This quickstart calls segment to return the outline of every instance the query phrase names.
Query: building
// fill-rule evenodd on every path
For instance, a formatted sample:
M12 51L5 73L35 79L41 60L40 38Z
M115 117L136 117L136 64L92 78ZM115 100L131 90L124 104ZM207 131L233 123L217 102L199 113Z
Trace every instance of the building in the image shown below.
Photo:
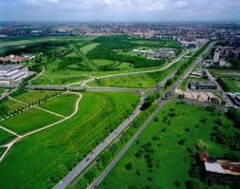
M217 85L213 82L209 81L197 82L199 81L190 81L188 84L188 88L194 90L215 90L217 89Z
M220 59L220 55L221 53L220 49L217 49L214 54L213 64L214 63L218 63Z
M19 64L9 64L7 65L0 65L0 84L3 85L10 85L19 82L28 76L29 74L28 68L23 65Z
M34 55L28 56L30 55L18 56L14 55L10 55L5 57L0 57L0 62L10 62L17 63L22 62L27 60L31 60L35 58L35 57Z
M200 152L199 154L200 162L201 160L204 164L204 168L206 172L207 179L213 179L221 183L231 183L235 182L240 183L240 162L235 162L227 160L218 159L210 157L209 157L207 152Z

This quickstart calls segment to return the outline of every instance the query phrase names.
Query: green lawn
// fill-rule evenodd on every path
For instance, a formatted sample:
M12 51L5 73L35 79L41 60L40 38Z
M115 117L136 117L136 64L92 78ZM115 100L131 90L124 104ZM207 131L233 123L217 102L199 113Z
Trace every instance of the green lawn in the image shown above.
M223 79L222 80L226 85L229 90L228 92L234 92L232 93L236 92L240 92L240 76L238 80L236 79L229 79L231 78L227 79L229 78Z
M192 188L230 188L227 186L221 186L207 185L198 179L200 164L196 164L197 154L201 148L206 148L211 156L221 157L226 154L240 158L240 150L232 151L227 145L217 143L211 136L221 137L230 141L231 145L233 144L235 139L231 137L238 133L238 138L240 135L240 131L233 128L231 121L227 120L223 113L216 111L208 111L204 108L201 108L180 103L169 103L162 108L154 120L148 126L133 145L105 179L99 188L102 189L111 189L115 188L119 189L136 188L186 188L187 181L190 181ZM215 132L219 134L212 134Z
M57 93L55 91L39 90L27 90L22 93L16 96L13 96L14 99L21 101L25 103L30 104L38 102L40 99L44 99L46 97L51 96Z
M0 157L1 157L3 153L4 153L6 149L4 148L0 148Z
M4 116L2 115L4 114L12 112L18 109L20 109L26 106L20 103L18 103L6 98L7 99L5 99L1 101L0 102L0 110L3 112L0 112L0 117ZM3 110L4 108L4 112Z
M170 74L178 67L179 63L173 65L169 68L163 71L151 73L147 73L131 75L121 76L107 78L96 80L92 82L89 83L90 86L101 86L118 87L122 87L141 88L147 88L156 87L157 83L160 82Z
M61 118L56 116L41 110L35 109L37 108L31 108L33 109L29 109L15 116L10 118L3 121L0 121L0 125L2 125L9 129L14 131L20 134L22 134L32 130L40 128L46 126L51 123L55 122Z
M51 188L77 164L88 153L115 128L135 109L136 105L139 101L139 97L137 94L127 93L105 92L107 93L85 93L79 105L79 111L73 118L63 123L42 132L29 136L17 144L13 148L5 160L0 165L0 179L1 187L6 188Z
M40 105L43 108L49 110L53 112L55 112L61 115L68 116L74 111L75 105L77 99L76 95L72 94L64 94L50 100L45 103Z
M15 137L13 135L9 133L4 131L5 130L0 129L0 145L7 143L9 141Z
M87 53L95 48L100 44L98 43L91 43L81 48L80 49L81 52L86 55Z
M1 88L0 89L0 95L4 93L5 91L5 89Z

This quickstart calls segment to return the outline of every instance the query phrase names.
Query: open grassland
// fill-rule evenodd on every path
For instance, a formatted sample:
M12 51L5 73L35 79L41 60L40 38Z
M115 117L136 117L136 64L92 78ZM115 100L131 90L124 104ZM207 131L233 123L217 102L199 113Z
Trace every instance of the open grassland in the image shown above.
M141 88L147 88L156 87L157 83L161 82L162 81L178 67L181 62L180 62L173 65L169 68L165 70L157 72L149 73L137 74L122 76L110 77L108 78L98 79L94 81L89 83L89 86L99 86L118 87L122 87Z
M4 93L5 91L5 89L0 88L0 95Z
M76 95L70 94L63 94L51 100L46 102L46 103L40 105L40 107L42 107L43 108L59 114L64 116L68 116L74 111L75 105L77 99Z
M222 80L227 91L228 92L234 92L232 93L236 92L240 92L240 76L238 79L234 79L233 77L233 79L227 78L222 79Z
M0 145L7 143L9 141L15 137L11 134L1 129L0 130Z
M9 99L6 98L0 101L0 118L6 114L8 114L16 110L23 108L26 105L24 105L20 103L15 102Z
M56 116L41 110L34 108L31 109L25 110L25 111L17 115L7 119L3 121L0 121L0 125L2 125L7 128L16 132L19 134L22 134L33 130L38 129L51 123L55 122L61 118Z
M91 43L81 48L80 49L81 52L86 55L87 53L95 48L100 44L98 43Z
M21 91L18 95L18 93L12 95L13 98L24 103L29 104L35 103L46 98L56 94L58 92L53 91L41 90L25 90Z
M6 149L4 148L0 148L0 158L2 156Z
M139 101L139 97L137 94L129 93L121 93L110 92L106 93L84 93L81 101L79 105L79 110L77 114L69 120L53 127L25 138L25 139L14 146L4 161L0 165L0 179L1 187L6 188L51 188L77 164L88 153L128 116L135 108Z
M212 184L206 184L199 179L204 174L198 159L198 152L202 150L207 150L211 156L220 157L226 156L240 158L240 153L239 144L237 148L233 147L235 137L240 136L240 131L234 128L231 121L226 118L224 114L213 109L209 109L201 108L180 103L169 103L160 110L154 121L152 121L125 155L113 169L100 186L101 189L111 189L116 188L120 189L133 188L207 188L232 188L229 186L223 186Z

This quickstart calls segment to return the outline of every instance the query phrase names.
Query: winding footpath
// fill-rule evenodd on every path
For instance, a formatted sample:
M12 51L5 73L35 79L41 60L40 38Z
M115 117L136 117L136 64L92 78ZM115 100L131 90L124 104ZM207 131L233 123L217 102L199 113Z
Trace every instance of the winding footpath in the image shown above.
M26 137L37 133L50 128L55 126L70 119L75 115L77 114L79 106L79 104L82 98L82 94L73 92L69 92L67 93L76 94L78 97L77 101L75 105L75 109L73 113L65 118L53 123L39 129L37 129L33 131L27 133L23 135L19 135L15 134L13 135L17 136L14 140L7 144L1 146L1 148L7 148L3 154L0 158L0 164L8 153L9 151L13 146L15 144ZM10 133L13 131L5 130L8 131Z

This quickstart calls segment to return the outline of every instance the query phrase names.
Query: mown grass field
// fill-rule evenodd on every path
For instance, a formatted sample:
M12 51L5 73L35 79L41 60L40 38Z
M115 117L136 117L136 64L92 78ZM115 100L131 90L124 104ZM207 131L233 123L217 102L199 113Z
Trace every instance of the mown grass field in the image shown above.
M76 95L72 94L64 94L50 100L45 103L39 106L43 108L59 114L64 116L68 116L74 111L75 105L77 99Z
M9 141L15 137L14 135L13 137L13 135L9 133L4 131L5 130L0 129L0 145L7 143Z
M1 157L3 153L4 153L6 149L4 148L0 148L0 157Z
M134 144L125 155L113 169L100 186L99 189L111 189L116 188L120 189L133 188L188 188L187 186L194 188L229 188L229 186L211 185L206 184L198 178L200 166L196 161L198 152L203 149L208 151L211 156L220 157L227 155L240 158L240 150L233 151L227 144L221 144L213 140L214 132L221 132L223 136L219 133L216 135L224 138L232 143L233 137L237 132L239 137L240 131L232 127L232 122L227 119L223 113L215 110L211 110L207 111L205 108L201 108L180 103L167 103L160 111L154 120L147 127Z
M0 88L0 95L4 93L5 91L5 89Z
M24 107L26 105L24 105L20 103L15 102L9 99L5 99L0 102L0 107L1 111L3 112L0 112L0 117L4 116L3 115L3 114L12 112L18 109L20 109ZM5 109L4 111L1 110Z
M81 52L86 55L87 53L95 48L100 44L98 43L91 43L81 48L80 49Z
M178 63L173 65L169 68L163 71L155 72L151 73L147 73L130 75L113 77L100 79L89 83L88 85L91 86L100 86L117 87L121 87L140 88L147 88L156 87L157 83L161 82L162 81L177 68L180 63L181 62Z
M56 94L56 92L54 91L38 90L26 90L19 94L13 95L12 96L13 98L22 102L29 104L35 103L42 99L44 99L46 97Z
M121 93L110 92L106 93L85 93L79 105L79 111L74 117L67 121L49 129L33 135L26 138L22 141L16 144L6 158L0 165L0 179L1 187L6 188L51 188L64 176L88 153L115 128L134 110L139 101L139 97L137 94L129 93Z
M27 110L13 117L7 119L3 121L0 121L0 125L2 125L7 128L19 134L21 134L40 128L49 124L55 122L61 118L46 112L45 111L34 108L32 108Z
M234 92L232 93L236 92L240 92L240 77L237 79L227 79L229 78L223 79L223 81L226 85L229 90L228 92Z

